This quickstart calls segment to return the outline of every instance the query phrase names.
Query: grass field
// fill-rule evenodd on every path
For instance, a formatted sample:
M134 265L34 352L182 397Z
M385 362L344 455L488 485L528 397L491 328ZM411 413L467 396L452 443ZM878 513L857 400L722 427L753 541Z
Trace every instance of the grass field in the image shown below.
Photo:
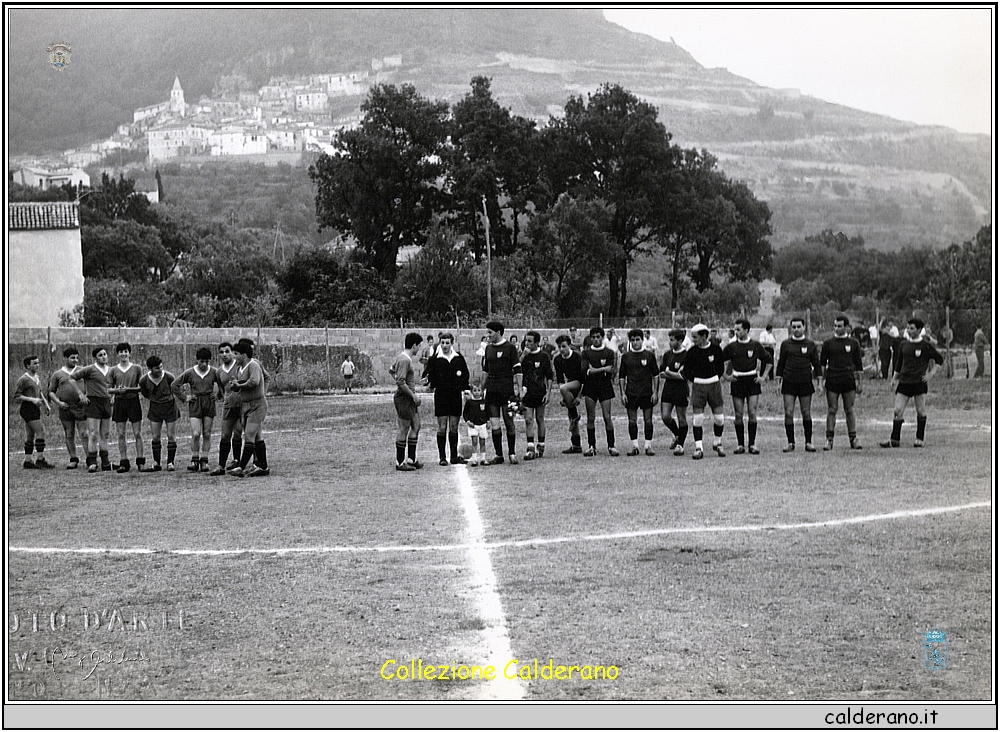
M990 698L993 662L993 420L989 382L941 380L932 383L926 449L911 449L914 419L910 411L899 450L879 450L891 426L891 396L884 382L868 382L859 402L861 451L848 451L842 417L835 452L781 454L780 400L771 390L763 397L758 456L673 457L666 448L665 428L657 422L654 457L563 456L568 440L564 410L551 409L546 458L516 466L438 467L430 407L425 403L419 455L427 467L406 475L392 470L395 418L389 394L272 398L266 427L271 477L245 480L186 473L187 433L179 439L177 474L68 473L59 425L45 418L53 472L21 469L21 423L13 409L8 415L8 692L10 700L524 699L896 700L978 700ZM414 660L431 665L496 666L495 680L383 679L380 670L394 671ZM617 678L504 679L503 668L513 658L530 671L535 658L543 665L616 668ZM924 668L922 635L933 627L947 632L949 669ZM628 442L623 407L614 406L619 446ZM822 442L824 412L813 410L817 445ZM736 442L727 418L726 445Z

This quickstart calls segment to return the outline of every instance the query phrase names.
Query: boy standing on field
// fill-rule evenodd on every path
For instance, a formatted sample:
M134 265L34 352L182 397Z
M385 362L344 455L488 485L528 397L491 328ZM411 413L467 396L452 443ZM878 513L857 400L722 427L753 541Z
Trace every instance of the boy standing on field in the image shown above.
M44 430L41 420L41 408L44 407L46 413L52 411L42 392L40 379L38 375L39 359L34 355L26 357L23 361L26 371L17 381L14 391L14 402L19 404L19 413L25 424L25 459L23 467L27 469L36 469L41 468L50 469L55 467L44 458L45 443ZM31 456L33 451L37 451L38 456L33 462Z
M618 376L621 400L627 411L629 436L632 442L632 449L626 455L639 456L638 429L637 417L639 408L643 412L644 443L645 455L650 456L656 455L652 449L653 427L653 408L658 400L659 388L659 370L657 366L655 354L644 347L644 335L642 329L633 329L628 332L628 348L622 357Z
M583 392L587 414L588 449L583 453L585 457L596 455L596 406L600 404L605 428L609 453L614 458L620 454L615 445L615 434L611 416L611 404L615 397L613 382L615 372L617 368L617 353L610 348L604 346L605 333L602 327L596 326L590 329L591 344L580 353L585 376Z
M50 377L48 390L51 401L55 403L59 409L59 418L64 430L64 434L69 457L68 469L75 469L80 465L76 450L76 437L79 433L81 444L85 452L88 442L85 411L80 401L79 393L73 384L72 377L79 368L79 351L71 345L63 350L63 367L53 372Z
M525 409L524 415L527 446L524 460L533 460L544 456L546 428L545 421L545 407L548 402L553 375L553 369L550 357L540 346L540 334L532 329L526 333L523 340L524 348L520 360L522 376L522 392L519 397ZM536 426L538 439L537 446L535 442Z
M191 391L185 399L188 405L191 430L191 442L192 456L188 470L192 472L209 472L208 464L212 429L216 412L215 386L219 383L217 370L211 366L211 349L202 346L196 353L197 364L193 367L186 369L175 382L175 388L181 392L186 384Z
M242 453L242 427L240 415L240 403L239 392L230 386L235 380L238 370L231 343L223 342L217 347L222 364L217 370L217 377L223 401L221 432L218 467L209 473L213 476L220 476L239 465ZM231 451L232 462L227 463Z
M147 417L151 425L151 448L153 463L152 472L162 471L161 462L162 448L161 437L164 422L167 426L167 471L175 471L174 462L177 447L175 439L176 422L179 416L176 400L180 395L173 387L175 376L162 368L162 358L152 354L146 361L148 372L139 380L140 394L149 400Z
M420 427L419 408L421 401L415 390L416 374L414 363L423 340L419 333L411 332L404 337L404 350L398 354L390 370L397 386L393 401L397 416L398 431L395 439L396 461L395 470L400 471L412 471L422 468L423 464L415 458Z
M116 427L120 460L115 472L120 473L130 472L130 463L127 453L126 423L131 423L135 444L137 471L143 472L145 463L143 442L141 434L142 413L139 395L139 381L142 375L141 366L130 361L131 345L125 341L116 345L116 352L119 362L110 372L110 386L109 391L114 397L112 420Z
M924 445L926 424L925 399L928 392L928 384L945 360L930 342L921 338L919 334L924 327L924 322L918 318L911 318L907 323L899 350L899 356L895 362L891 385L895 387L895 396L892 432L889 440L879 443L882 448L898 448L900 444L901 429L906 406L913 399L917 415L916 436L913 446L921 449Z
M108 351L103 347L96 347L92 352L94 363L75 372L70 380L77 389L80 403L84 405L88 423L89 436L87 454L88 472L107 471L112 470L108 449L112 413L109 389L109 376L111 368L108 364ZM101 459L98 467L98 455ZM85 388L79 385L86 384Z
M351 359L350 354L345 353L343 361L341 365L341 370L345 383L345 394L351 393L352 384L355 367Z
M684 444L688 432L687 409L689 402L689 387L682 371L687 352L682 346L687 333L682 329L673 329L668 334L669 348L661 358L660 373L664 379L661 400L661 419L673 436L670 448L676 456L684 456ZM676 417L671 416L672 411Z

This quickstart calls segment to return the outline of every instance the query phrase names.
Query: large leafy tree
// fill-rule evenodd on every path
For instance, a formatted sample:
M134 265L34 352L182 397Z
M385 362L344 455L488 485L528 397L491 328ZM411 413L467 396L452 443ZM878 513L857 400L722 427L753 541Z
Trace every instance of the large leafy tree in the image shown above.
M604 271L617 252L608 234L611 217L610 207L601 201L576 199L564 192L552 208L537 215L529 224L528 232L533 244L527 250L528 260L541 279L549 297L555 304L561 318L570 317L583 307L590 285L598 274Z
M461 230L470 235L473 251L480 256L485 250L485 241L480 223L483 199L485 199L490 222L491 244L496 254L503 256L511 253L516 246L519 226L519 215L525 213L531 186L537 178L538 162L535 153L537 133L534 122L512 114L492 97L489 78L478 76L472 79L470 93L453 106L452 113L451 148L449 156L449 179L455 214ZM510 212L509 218L504 216L505 209Z
M411 260L403 266L397 278L396 291L400 298L406 305L406 312L411 318L432 321L451 321L456 315L475 316L483 313L486 308L485 284L482 280L468 249L458 241L454 234L437 222L430 230L427 242Z
M159 232L155 227L142 225L130 220L115 220L103 225L92 225L81 228L81 244L83 259L83 275L89 279L116 279L128 282L160 282L166 279L173 270L174 259L162 244Z
M386 279L395 280L397 252L403 246L424 244L426 230L434 213L442 207L443 193L439 181L444 172L443 161L448 132L448 104L429 100L418 95L413 85L400 86L380 85L373 88L361 108L365 115L359 128L338 132L333 156L323 155L308 171L316 186L316 215L319 224L349 234L356 240L363 263L372 266Z
M548 174L541 188L547 188L551 201L563 191L603 199L612 209L609 231L616 248L615 257L608 265L609 313L617 316L626 310L628 266L637 254L647 250L653 235L654 191L676 165L679 151L670 142L670 136L657 118L656 109L618 85L605 84L585 101L580 97L571 97L566 104L564 118L552 120L543 135L546 146L545 162Z

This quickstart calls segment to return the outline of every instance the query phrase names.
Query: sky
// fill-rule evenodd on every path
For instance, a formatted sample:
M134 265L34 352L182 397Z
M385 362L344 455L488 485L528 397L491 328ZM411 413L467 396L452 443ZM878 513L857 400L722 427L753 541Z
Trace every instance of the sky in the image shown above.
M797 88L805 95L919 124L948 126L962 132L992 134L995 105L993 14L989 8L979 7L788 8L718 7L658 9L604 9L606 20L668 42L671 38L705 67L721 67L769 88Z

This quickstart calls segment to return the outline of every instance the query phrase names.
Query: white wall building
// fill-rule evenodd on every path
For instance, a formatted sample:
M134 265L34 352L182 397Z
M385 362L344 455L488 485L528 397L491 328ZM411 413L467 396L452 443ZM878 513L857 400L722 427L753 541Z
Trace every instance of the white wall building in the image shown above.
M268 139L262 130L245 130L237 128L225 128L225 129L211 133L208 139L210 155L214 156L233 155L266 154L268 147Z
M147 132L148 153L150 162L154 162L184 155L204 153L207 149L210 130L192 125L172 125Z
M326 92L314 88L295 93L295 109L299 111L312 112L320 112L328 109L328 96Z
M77 168L65 168L52 170L26 166L22 166L13 174L13 182L43 190L60 187L66 184L90 186L90 176L85 172Z

